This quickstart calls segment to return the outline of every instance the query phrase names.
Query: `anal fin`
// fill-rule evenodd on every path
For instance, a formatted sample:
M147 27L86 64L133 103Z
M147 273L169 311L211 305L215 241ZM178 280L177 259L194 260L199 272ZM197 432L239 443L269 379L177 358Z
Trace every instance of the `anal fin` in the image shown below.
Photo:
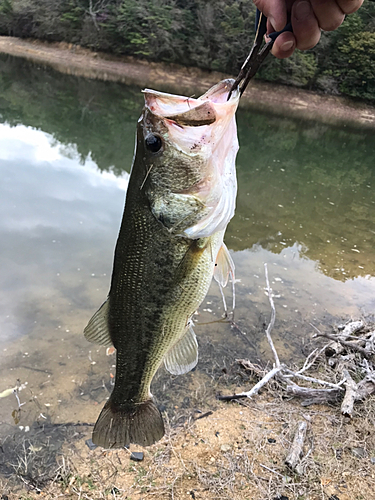
M174 375L179 375L187 373L197 365L198 359L198 345L196 336L190 323L185 334L167 353L164 358L164 363L167 370Z
M108 298L93 316L87 325L84 330L84 335L87 340L93 343L99 344L107 347L112 346L112 342L109 331L108 324L108 320L109 298Z

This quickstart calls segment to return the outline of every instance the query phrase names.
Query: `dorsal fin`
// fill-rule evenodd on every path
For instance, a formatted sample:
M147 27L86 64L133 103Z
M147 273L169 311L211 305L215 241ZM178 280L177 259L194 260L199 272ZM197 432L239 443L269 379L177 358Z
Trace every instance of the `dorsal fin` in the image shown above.
M188 372L194 368L198 361L198 345L196 337L191 324L190 324L187 329L186 333L184 335L167 353L164 358L164 363L167 370L174 375L180 375Z
M112 346L112 342L109 331L108 324L109 297L102 305L98 310L92 317L87 325L84 330L84 335L87 340L93 343L96 343L107 347Z

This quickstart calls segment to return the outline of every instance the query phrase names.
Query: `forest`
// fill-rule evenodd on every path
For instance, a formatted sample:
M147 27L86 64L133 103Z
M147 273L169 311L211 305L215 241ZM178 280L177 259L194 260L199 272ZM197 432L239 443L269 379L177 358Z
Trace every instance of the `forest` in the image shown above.
M252 0L0 0L0 35L39 39L49 41L63 41L118 55L129 55L147 60L176 63L211 70L216 70L236 75L253 42L255 10ZM360 10L347 18L341 27L333 32L323 32L320 43L313 49L305 52L296 51L292 57L282 61L270 56L256 76L261 79L336 94L342 94L375 102L375 1L365 0Z

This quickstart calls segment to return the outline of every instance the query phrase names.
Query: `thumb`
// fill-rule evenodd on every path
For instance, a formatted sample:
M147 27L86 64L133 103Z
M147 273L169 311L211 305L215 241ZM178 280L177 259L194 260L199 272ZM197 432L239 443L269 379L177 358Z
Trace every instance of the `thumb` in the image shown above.
M285 26L287 22L286 0L253 0L255 5L269 20L273 27L277 31L281 31Z

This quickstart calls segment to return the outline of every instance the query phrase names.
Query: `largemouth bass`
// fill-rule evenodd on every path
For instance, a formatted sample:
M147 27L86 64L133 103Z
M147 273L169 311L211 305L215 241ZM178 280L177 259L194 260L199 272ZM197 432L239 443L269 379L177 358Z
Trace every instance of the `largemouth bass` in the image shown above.
M107 346L112 345L116 348L116 375L114 389L100 414L93 431L92 439L95 444L108 448L117 448L133 443L146 446L154 443L164 435L163 419L151 397L150 384L162 361L171 374L184 374L196 366L198 359L198 344L193 330L191 317L205 297L213 277L224 287L231 273L234 280L234 264L223 241L225 229L234 212L237 188L235 168L235 159L238 148L235 114L239 99L239 92L235 91L227 101L233 79L220 82L199 98L195 99L148 90L144 90L145 106L137 125L136 148L126 198L124 213L116 247L110 292L106 301L91 319L84 331L87 340Z

